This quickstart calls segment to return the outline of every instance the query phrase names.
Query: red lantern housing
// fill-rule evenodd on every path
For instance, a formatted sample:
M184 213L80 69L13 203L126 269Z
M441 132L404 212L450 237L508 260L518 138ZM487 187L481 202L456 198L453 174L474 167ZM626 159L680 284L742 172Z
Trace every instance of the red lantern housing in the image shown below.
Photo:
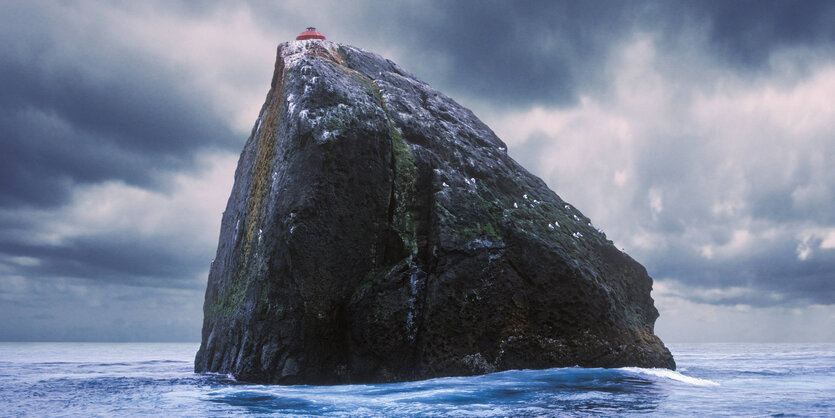
M315 27L307 27L305 31L300 34L296 37L296 40L300 40L317 39L324 40L326 39L324 35L316 30Z

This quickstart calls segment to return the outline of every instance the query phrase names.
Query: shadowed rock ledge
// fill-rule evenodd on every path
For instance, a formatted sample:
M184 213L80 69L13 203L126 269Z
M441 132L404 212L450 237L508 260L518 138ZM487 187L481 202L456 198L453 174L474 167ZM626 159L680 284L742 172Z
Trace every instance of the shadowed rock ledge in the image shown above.
M211 268L205 297L202 339L194 371L228 373L243 381L289 384L318 384L397 381L515 369L569 366L604 367L634 366L675 368L673 357L652 330L658 314L650 295L652 280L641 265L617 249L589 220L506 154L506 145L471 112L390 61L361 49L320 40L281 43L270 90L238 163L234 186L223 216L217 254Z

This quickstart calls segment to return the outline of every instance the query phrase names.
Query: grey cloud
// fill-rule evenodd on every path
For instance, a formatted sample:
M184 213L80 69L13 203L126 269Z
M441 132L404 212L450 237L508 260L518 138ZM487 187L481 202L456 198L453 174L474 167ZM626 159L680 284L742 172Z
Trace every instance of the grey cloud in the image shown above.
M664 126L670 117L662 111L648 129L634 128L635 139L629 150L634 171L627 187L622 189L609 180L621 157L606 149L595 150L595 155L572 155L561 158L555 163L543 156L558 156L567 138L554 137L542 132L535 132L509 150L510 154L533 172L538 173L561 195L597 222L595 213L618 213L601 225L628 246L633 256L645 265L652 276L661 281L680 283L681 297L691 301L721 305L745 304L755 306L803 306L807 304L835 304L835 249L822 247L822 234L834 227L832 209L835 205L835 179L818 160L828 161L835 153L831 140L817 136L782 138L779 147L770 146L771 141L756 135L740 138L721 136L712 144L703 136L667 135ZM584 158L597 159L589 164L583 178L566 178L558 164ZM796 190L813 189L807 205L797 205ZM715 204L727 198L739 203L732 211L716 210ZM653 190L663 197L660 210L653 210L649 197ZM649 247L630 243L631 237L648 234ZM722 141L732 141L743 146L732 154L727 154ZM681 120L681 131L691 131L693 120ZM783 144L792 144L790 155L777 154ZM799 250L805 238L809 253L807 257L800 257ZM735 234L744 234L744 246L734 245ZM743 292L710 292L728 288L747 289ZM587 141L601 140L592 135ZM602 171L591 167L606 167ZM741 119L738 123L752 123Z
M160 238L152 239L137 237L121 237L115 236L86 236L73 239L59 245L29 244L14 240L0 242L0 253L15 257L28 257L39 261L36 265L15 266L13 273L27 277L71 277L92 280L99 283L115 283L146 287L171 288L193 288L202 286L193 280L207 271L209 262L202 253L189 250L187 241L179 243L165 242Z
M734 1L730 2L652 1L625 2L619 1L578 2L574 1L435 1L421 4L420 8L409 2L363 3L365 19L353 32L366 31L375 35L366 37L378 45L395 44L405 52L400 64L456 97L472 97L493 107L548 105L568 106L574 104L580 95L595 91L605 94L607 87L606 58L620 42L637 32L653 33L668 49L685 48L692 31L705 32L709 41L708 50L717 60L735 68L758 72L767 71L771 54L782 48L798 46L831 50L835 40L835 3L824 1Z
M767 64L769 54L780 48L799 46L825 47L831 51L835 40L835 3L824 0L772 0L768 1L750 0L736 1L688 2L683 3L695 13L705 15L709 19L711 43L716 52L720 54L729 62L748 67L755 67Z
M423 75L439 87L455 95L474 96L499 106L546 104L568 105L575 102L579 88L594 71L589 72L608 51L611 39L618 37L633 23L630 13L631 4L620 2L589 3L585 2L433 2L425 9L401 13L399 2L379 9L391 23L383 24L408 51L428 50L430 56L437 54L440 58L437 63L424 63L420 54L405 58L404 66L429 73Z
M557 139L550 136L542 132L535 132L527 138L520 144L510 147L509 152L513 158L523 166L531 170L537 171L545 168L540 166L540 158L547 149L551 148Z
M204 147L237 148L241 141L209 108L200 93L181 88L181 76L130 50L115 50L102 39L91 39L90 34L77 34L63 25L58 10L13 5L12 10L1 18L4 38L14 40L0 45L0 123L0 206L52 206L63 203L72 185L110 180L121 180L131 184L154 187L154 170L189 168L194 150ZM66 48L77 48L79 53L75 55L68 54Z
M665 251L645 254L642 260L649 270L657 279L678 283L682 286L678 296L696 302L724 305L745 304L755 306L804 306L808 304L835 304L835 291L832 287L833 272L835 268L833 249L806 260L799 260L796 255L794 243L787 239L773 243L764 243L752 254L745 254L731 258L706 259L686 245L673 245ZM743 294L725 294L721 292L709 297L704 296L705 290L739 288L749 290Z
M195 169L195 156L205 150L239 150L244 139L211 109L207 93L189 90L185 78L190 74L142 53L142 48L121 47L104 32L102 22L83 24L77 15L65 16L69 3L30 2L0 5L0 34L6 41L0 44L0 147L0 267L5 277L24 277L29 286L42 286L42 298L23 296L32 309L50 310L43 298L57 298L56 306L67 306L47 284L77 278L76 286L90 291L106 285L127 285L137 297L154 289L198 289L211 257L203 243L194 244L192 236L173 240L155 233L145 236L123 236L116 232L84 232L53 245L32 239L47 232L43 223L66 218L62 214L78 186L114 181L150 190L164 190L170 186L170 176ZM82 2L88 12L108 5ZM20 264L13 261L24 257L34 262ZM74 338L96 332L79 330Z

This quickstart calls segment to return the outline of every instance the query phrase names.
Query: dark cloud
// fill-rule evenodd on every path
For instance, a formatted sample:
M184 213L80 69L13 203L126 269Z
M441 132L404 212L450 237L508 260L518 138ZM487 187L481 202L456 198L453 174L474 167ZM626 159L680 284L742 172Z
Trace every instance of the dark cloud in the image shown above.
M205 147L237 148L241 141L224 122L211 112L204 100L205 94L183 89L183 76L154 63L152 59L128 49L118 49L103 39L81 34L72 40L73 31L62 24L59 10L28 8L19 5L1 18L4 38L11 41L0 43L0 130L0 206L53 206L63 203L74 185L117 179L135 185L152 186L156 170L189 168L195 150Z
M421 62L423 53L408 54L403 65L423 73L440 88L466 96L474 96L497 105L571 104L575 102L578 91L613 46L611 41L623 35L634 22L634 15L644 6L623 2L539 2L460 1L456 2L432 2L427 7L407 8L408 14L403 12L403 4L396 2L383 7L372 6L377 13L368 23L369 30L379 32L382 37L393 33L392 42L409 51L425 51L429 57L440 57L434 62Z
M351 3L354 15L360 22L342 33L381 47L392 44L405 52L399 63L455 97L474 97L483 105L487 104L493 107L549 105L567 106L576 103L579 94L594 91L604 95L607 90L606 58L637 32L652 34L668 49L685 47L693 32L705 33L709 41L708 48L720 62L752 71L767 71L771 54L781 48L797 46L832 49L835 38L835 3L828 1L725 1L700 2L686 1L513 1L459 1Z
M766 64L770 54L780 48L799 46L825 47L831 51L835 40L835 2L824 0L740 0L728 1L689 2L683 3L695 13L706 16L709 24L709 32L714 50L723 56L727 61L750 67L758 67Z
M795 247L789 240L772 243L764 243L752 253L741 254L733 257L708 259L684 245L674 246L666 250L648 254L641 260L657 279L683 284L678 296L696 302L723 305L744 304L754 306L804 306L810 304L835 304L835 290L832 285L833 275L835 271L835 250L824 251L806 260L798 260ZM724 289L746 289L743 293L723 292Z
M201 93L184 90L181 75L128 48L118 49L94 29L85 32L62 22L61 7L36 3L4 5L3 33L8 41L0 45L0 123L0 205L59 205L73 185L116 179L142 186L152 185L154 169L180 169L188 166L195 149L206 146L239 147L241 139L208 108ZM394 44L410 52L406 59L423 72L451 94L473 97L494 106L572 105L580 93L602 83L605 60L617 43L637 30L661 33L660 39L675 39L685 22L707 28L713 50L726 59L749 66L762 65L774 49L794 45L828 46L835 40L835 4L826 1L726 2L621 2L460 1L420 3L364 3L338 9L358 19L334 30L377 38L376 44ZM169 2L164 4L169 14L198 18L216 12L219 2L192 8L188 2ZM268 2L252 2L254 9L272 11L261 15L263 24L274 23L273 14L285 23L292 20ZM437 65L425 62L424 56L439 57Z
M70 277L93 280L102 283L112 283L169 288L192 288L198 285L193 279L208 270L208 264L205 255L177 245L167 245L160 239L146 239L139 237L122 237L114 236L85 236L69 240L59 245L28 244L15 240L0 242L0 253L16 257L26 257L40 261L35 265L17 266L14 273L27 277Z

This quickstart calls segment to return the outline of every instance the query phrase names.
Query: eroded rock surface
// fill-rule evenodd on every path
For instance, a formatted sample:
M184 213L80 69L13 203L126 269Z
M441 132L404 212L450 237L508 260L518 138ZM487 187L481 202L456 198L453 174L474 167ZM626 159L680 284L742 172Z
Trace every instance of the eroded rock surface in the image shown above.
M239 380L281 384L397 381L525 368L570 366L607 367L633 366L676 368L672 356L652 330L658 314L650 295L652 280L641 265L617 249L589 220L506 154L506 145L471 112L390 61L367 51L326 41L312 40L281 43L270 91L241 156L235 176L235 184L223 217L217 255L210 271L205 301L202 339L194 370L234 374Z

